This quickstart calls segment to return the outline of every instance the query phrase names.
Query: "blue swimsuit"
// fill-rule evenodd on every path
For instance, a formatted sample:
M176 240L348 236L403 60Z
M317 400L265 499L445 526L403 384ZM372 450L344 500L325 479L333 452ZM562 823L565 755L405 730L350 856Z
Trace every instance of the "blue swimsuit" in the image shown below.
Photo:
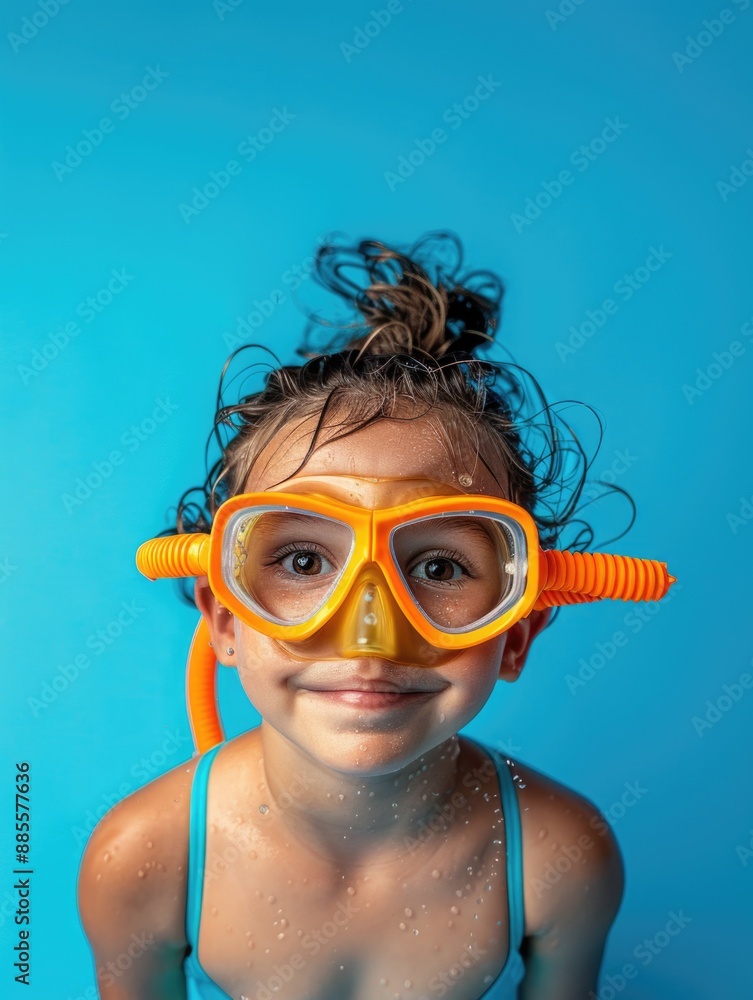
M490 985L479 1000L518 1000L518 987L524 976L524 965L520 952L524 928L522 846L520 817L514 783L505 759L495 750L472 741L493 759L498 773L506 836L507 872L509 923L509 952L503 971ZM188 1000L233 1000L207 974L197 959L203 891L203 879L206 839L206 804L208 780L212 761L223 744L219 744L203 755L195 770L191 797L187 897L186 934L191 950L184 961Z

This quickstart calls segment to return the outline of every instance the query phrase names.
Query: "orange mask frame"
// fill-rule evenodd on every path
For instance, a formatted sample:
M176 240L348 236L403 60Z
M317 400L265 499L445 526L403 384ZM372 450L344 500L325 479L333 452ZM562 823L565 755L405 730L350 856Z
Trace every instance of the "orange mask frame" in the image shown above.
M584 553L541 549L536 525L529 512L510 501L478 494L425 497L388 508L370 509L318 494L284 493L277 490L235 495L220 506L214 518L211 534L186 534L151 539L139 547L136 559L138 570L148 578L207 576L215 597L245 624L272 638L292 643L308 639L335 615L360 575L376 563L401 614L395 617L397 628L414 629L426 642L441 649L461 650L496 637L533 611L557 605L589 602L605 598L635 601L655 601L663 597L675 581L663 562L599 553ZM390 533L411 518L460 513L498 516L519 525L519 537L525 540L525 585L517 601L498 616L468 631L442 631L420 612L391 556ZM226 530L239 513L272 506L323 516L343 522L352 529L354 542L349 560L329 597L308 620L290 624L276 622L258 614L230 588L223 572ZM209 643L209 632L203 617L198 624L188 657L187 696L189 719L197 751L201 753L224 739L216 698L217 661Z

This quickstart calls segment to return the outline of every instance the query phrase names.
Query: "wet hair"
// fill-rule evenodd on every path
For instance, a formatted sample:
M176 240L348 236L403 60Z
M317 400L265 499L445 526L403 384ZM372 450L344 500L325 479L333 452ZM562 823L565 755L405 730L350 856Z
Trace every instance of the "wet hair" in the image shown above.
M371 238L352 244L336 235L325 240L316 251L311 276L318 285L339 297L348 309L343 320L331 320L309 309L298 364L283 365L263 344L247 344L232 352L220 379L214 425L206 449L207 474L203 485L186 490L178 502L176 525L165 533L209 532L216 509L226 499L242 491L258 456L279 431L306 418L317 418L300 469L322 441L338 440L381 419L410 420L423 416L432 419L456 462L469 452L482 462L510 499L532 513L544 549L560 544L565 526L575 530L566 547L582 551L593 542L593 529L577 512L590 462L575 433L546 399L536 379L513 361L479 357L495 348L505 288L500 277L489 271L464 271L462 242L452 232L433 232L403 251ZM264 387L228 403L224 397L237 379L255 377L264 372ZM251 365L232 378L231 369L250 351L261 351L275 361ZM323 327L331 334L326 344L314 346L311 336ZM219 448L220 457L211 463L211 448ZM604 486L628 496L620 486ZM185 580L181 592L191 601ZM462 472L473 477L473 467Z

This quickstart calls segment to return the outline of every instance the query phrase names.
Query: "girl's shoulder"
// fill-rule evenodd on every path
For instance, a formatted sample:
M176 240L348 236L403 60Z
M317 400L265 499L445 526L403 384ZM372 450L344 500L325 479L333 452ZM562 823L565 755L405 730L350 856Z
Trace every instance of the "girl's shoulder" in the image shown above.
M524 871L524 898L527 935L539 935L549 932L555 924L572 917L573 912L591 912L596 924L611 920L620 903L624 884L624 870L620 850L611 828L597 806L582 794L524 763L516 761L512 767L520 810Z
M81 862L78 879L78 906L84 928L95 952L105 954L112 951L127 929L138 935L148 929L150 948L174 951L177 959L186 951L185 917L191 789L195 770L199 760L198 755L179 765L122 799L100 821L89 838Z

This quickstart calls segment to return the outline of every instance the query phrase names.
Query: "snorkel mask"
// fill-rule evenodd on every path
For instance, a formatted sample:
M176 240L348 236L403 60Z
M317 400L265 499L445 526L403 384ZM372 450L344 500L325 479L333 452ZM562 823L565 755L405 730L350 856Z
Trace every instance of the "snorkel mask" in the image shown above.
M526 510L510 501L483 495L428 496L386 508L370 509L320 494L270 491L234 495L218 508L210 534L186 534L152 539L138 548L137 567L147 578L207 576L213 595L245 624L279 643L290 655L306 660L376 656L398 663L434 667L457 655L459 651L497 637L535 609L607 599L654 601L663 597L675 580L662 562L606 554L542 550L534 520ZM209 643L209 632L203 617L197 627L188 658L187 695L189 718L197 752L201 753L224 739L216 701L216 660Z

